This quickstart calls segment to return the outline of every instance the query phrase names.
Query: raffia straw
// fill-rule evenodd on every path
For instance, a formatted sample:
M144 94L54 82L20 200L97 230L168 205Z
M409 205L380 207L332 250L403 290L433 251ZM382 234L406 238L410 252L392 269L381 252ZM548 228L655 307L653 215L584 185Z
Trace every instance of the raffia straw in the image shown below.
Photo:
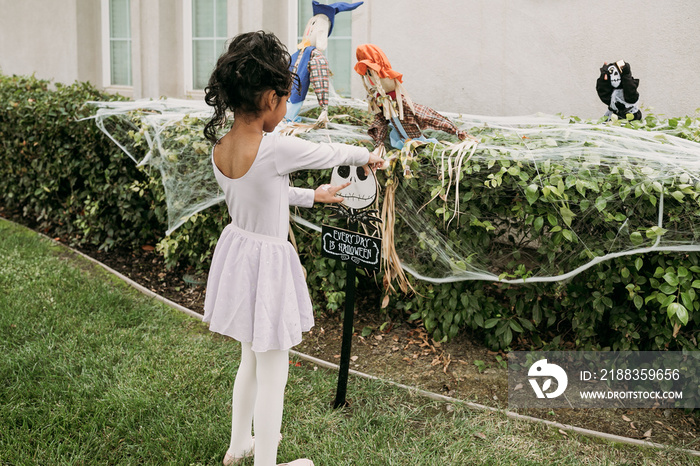
M373 70L369 69L367 75L363 76L363 80L370 104L370 110L374 113L378 113L381 111L387 120L397 116L397 112L393 105L391 97L386 94L380 83L380 76ZM400 119L403 119L403 114L401 101L399 98L399 111L398 115ZM376 84L370 84L370 80Z
M382 98L386 97L381 86L378 85L377 76L372 70L368 70L367 74L363 76L362 80L368 97L369 109L371 113L378 113L383 111L382 107L380 104ZM372 83L373 79L376 84Z
M290 122L284 127L279 130L280 134L286 136L295 136L302 133L308 132L315 128L315 124L311 124L297 123Z
M395 237L394 233L395 223L395 193L397 185L397 181L395 178L392 183L386 185L381 215L382 223L382 266L385 272L383 282L384 287L387 292L396 292L393 283L395 281L403 293L408 293L409 290L415 292L407 278L401 266L401 262L396 251L394 241Z
M404 119L403 103L402 94L402 88L401 84L398 80L394 80L394 84L396 97L397 108L398 106L399 119L402 120Z
M367 96L368 108L368 112L373 114L378 113L381 111L377 103L377 99L373 87L369 82L369 75L364 75L361 80L366 91Z
M447 225L448 229L451 223L456 217L459 223L459 204L460 206L459 190L462 173L461 172L463 164L469 161L475 152L478 142L468 139L457 144L453 145L450 156L456 152L457 154L454 168L455 176L455 204L453 216L452 216ZM469 155L464 161L465 154L470 148L471 150Z
M402 102L401 96L406 99L406 101L409 107L414 114L416 113L414 105L411 99L402 83L397 80L395 80L396 87L397 91L397 99ZM401 117L403 120L403 113Z

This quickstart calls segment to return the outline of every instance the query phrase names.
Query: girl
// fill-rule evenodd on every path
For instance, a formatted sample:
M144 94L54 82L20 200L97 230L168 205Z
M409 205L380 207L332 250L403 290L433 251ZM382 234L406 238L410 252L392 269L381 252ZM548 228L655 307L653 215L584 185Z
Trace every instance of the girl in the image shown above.
M270 134L286 114L286 103L294 77L289 70L290 57L285 48L272 33L254 32L237 35L219 59L205 91L207 104L214 107L214 115L204 129L205 136L214 144L212 160L216 179L224 192L231 222L223 231L215 248L207 284L204 321L210 323L210 330L229 336L241 342L242 358L234 383L231 441L224 460L224 465L233 465L254 454L254 466L275 466L280 435L284 393L288 372L288 349L301 342L301 334L314 326L312 307L299 258L288 240L289 205L310 207L315 202L340 202L337 192L347 186L324 186L315 190L290 188L288 175L297 170L330 168L337 165L381 165L382 159L363 148L339 144L315 144L296 138ZM235 117L229 132L217 141L216 130L227 122L226 111L232 111ZM297 466L314 465L309 459L299 459L287 464Z

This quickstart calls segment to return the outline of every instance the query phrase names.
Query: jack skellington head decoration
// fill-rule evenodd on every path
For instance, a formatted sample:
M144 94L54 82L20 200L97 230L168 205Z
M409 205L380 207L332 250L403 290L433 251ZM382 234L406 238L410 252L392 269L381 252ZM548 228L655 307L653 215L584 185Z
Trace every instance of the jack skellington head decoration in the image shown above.
M377 184L374 172L370 169L369 173L365 173L365 168L361 166L357 166L342 165L334 168L332 174L330 184L337 186L350 182L351 184L337 193L344 199L338 207L338 214L347 218L351 221L355 222L357 221L367 223L381 221L374 215L378 212L374 210L363 211L368 207L372 205L375 201L377 196Z
M359 210L368 207L374 203L377 193L376 181L374 173L370 170L368 175L366 174L363 166L354 166L342 165L334 168L331 178L331 185L341 185L350 182L349 186L337 193L345 199L341 204L350 209Z

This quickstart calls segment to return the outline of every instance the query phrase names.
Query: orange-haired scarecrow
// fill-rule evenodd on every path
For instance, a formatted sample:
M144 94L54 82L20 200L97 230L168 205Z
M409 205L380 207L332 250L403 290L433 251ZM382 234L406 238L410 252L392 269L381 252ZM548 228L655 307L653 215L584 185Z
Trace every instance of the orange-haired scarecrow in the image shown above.
M388 134L393 148L401 149L407 141L413 140L429 141L423 136L422 129L432 129L442 131L455 135L461 140L470 137L467 132L459 129L448 119L429 107L412 102L402 85L403 75L393 69L387 57L380 48L372 44L359 45L356 51L357 62L354 69L361 76L367 92L370 109L376 115L368 131L378 147L383 146Z

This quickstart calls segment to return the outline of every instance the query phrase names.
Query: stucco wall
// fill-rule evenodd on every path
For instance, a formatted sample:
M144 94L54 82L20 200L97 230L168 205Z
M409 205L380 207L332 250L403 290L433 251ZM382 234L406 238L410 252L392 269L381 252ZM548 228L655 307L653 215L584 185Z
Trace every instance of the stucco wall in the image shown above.
M133 66L134 98L145 97L156 98L163 96L182 97L185 91L183 61L183 30L182 3L169 0L132 0L132 35L134 42L132 48Z
M395 69L404 74L404 84L414 100L440 110L489 115L517 115L538 112L570 114L596 118L606 111L595 92L595 82L602 62L623 59L631 63L634 76L640 79L641 103L667 115L693 114L700 105L700 87L697 82L700 71L700 36L697 32L700 0L661 2L654 0L586 0L368 0L353 12L353 46L370 42L383 48ZM101 85L100 0L0 0L0 69L7 74L31 74L60 81L89 80ZM184 96L182 25L182 2L178 0L132 0L132 9L143 14L134 26L134 97ZM263 28L274 32L285 42L295 35L289 31L290 0L229 0L229 29L233 33ZM353 96L363 97L364 91L357 76L353 76Z
M700 4L697 0L676 0L672 2L660 2L656 0L619 1L595 0L460 0L402 1L400 9L393 0L366 1L369 24L366 40L379 46L386 52L394 68L404 74L404 84L414 100L440 109L476 114L499 115L517 115L537 112L573 114L588 117L600 117L605 110L595 91L595 82L603 62L623 59L632 65L633 76L640 79L641 102L658 112L673 115L693 114L700 105L700 87L697 82L700 71L700 35L698 31Z
M28 75L34 73L41 78L51 78L63 82L72 82L77 79L78 71L77 44L77 27L76 0L58 0L48 1L26 0L0 0L0 54L0 69L5 74Z
M77 75L74 79L82 81L88 81L96 85L100 85L102 81L101 60L101 51L100 32L101 28L100 19L100 2L93 0L76 0L76 7L77 21L74 25L76 30L77 62Z

